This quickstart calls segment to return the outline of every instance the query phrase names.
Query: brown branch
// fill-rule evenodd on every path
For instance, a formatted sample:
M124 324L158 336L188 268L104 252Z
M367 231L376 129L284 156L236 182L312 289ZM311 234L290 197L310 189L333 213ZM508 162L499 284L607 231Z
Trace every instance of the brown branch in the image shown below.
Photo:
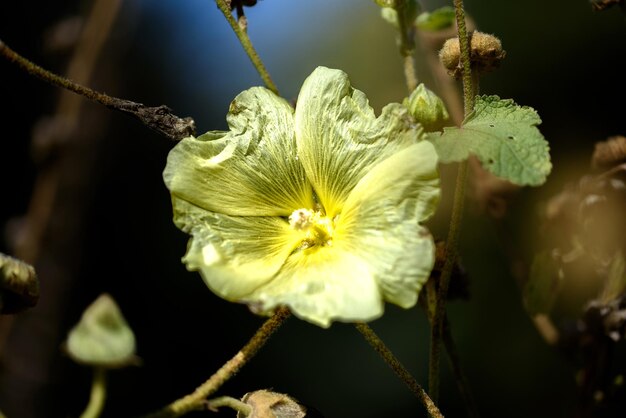
M395 356L391 351L377 335L367 324L361 323L356 323L355 326L359 332L363 335L366 340L391 368L396 374L408 387L422 403L427 411L430 417L435 418L443 418L443 416L438 408L433 401L415 379Z
M43 80L55 86L71 91L114 110L129 114L140 120L143 124L169 138L173 140L179 140L185 137L195 134L195 122L191 117L181 118L173 114L170 108L164 105L151 107L128 100L112 97L79 84L49 71L35 64L17 53L0 40L0 55L26 72Z
M261 326L249 341L234 357L229 360L204 383L197 388L194 392L173 402L158 412L148 415L147 418L165 418L178 417L192 411L206 409L206 398L218 390L222 385L242 368L265 344L273 334L284 322L290 315L290 311L286 308L280 308L276 313Z

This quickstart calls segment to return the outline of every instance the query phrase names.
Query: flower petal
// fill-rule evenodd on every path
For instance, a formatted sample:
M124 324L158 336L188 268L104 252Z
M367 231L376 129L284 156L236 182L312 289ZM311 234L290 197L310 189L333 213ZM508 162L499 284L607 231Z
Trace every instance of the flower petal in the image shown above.
M189 270L199 270L206 284L217 294L223 298L232 301L238 301L272 278L281 267L289 255L302 240L301 232L291 229L286 221L278 217L236 217L210 212L181 199L173 197L174 222L182 230L192 235L188 247L187 253L183 259Z
M296 316L323 327L328 327L333 320L348 321L370 321L383 314L383 302L377 284L371 274L367 263L351 254L332 247L315 247L292 254L276 277L266 285L258 289L247 301L253 310L262 313L268 312L280 305L287 305Z
M383 109L380 117L376 118L364 93L351 87L348 77L344 72L319 66L305 81L299 95L295 115L296 139L299 157L314 188L327 214L331 217L339 213L350 192L372 165L383 160L401 149L416 142L422 134L421 126L415 124L406 108L396 103L388 105Z
M434 213L440 194L437 167L437 155L433 146L425 141L411 146L395 154L373 168L357 185L349 196L338 221L334 242L336 246L367 261L374 276L381 288L384 299L407 309L416 303L419 291L428 278L433 267L435 246L431 234L418 223L426 220Z
M296 154L294 131L293 110L288 103L265 88L254 87L238 95L231 104L227 118L231 132L210 132L197 138L191 137L184 139L170 152L164 174L165 183L173 195L210 211L235 216L288 216L296 209L303 207L312 207L312 190Z

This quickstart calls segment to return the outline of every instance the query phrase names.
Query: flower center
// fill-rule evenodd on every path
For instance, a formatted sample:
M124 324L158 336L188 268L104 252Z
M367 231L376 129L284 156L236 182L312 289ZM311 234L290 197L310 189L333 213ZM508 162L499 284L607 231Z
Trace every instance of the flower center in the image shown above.
M305 237L300 248L305 249L316 245L325 246L331 246L334 227L334 222L320 211L314 211L302 208L294 211L289 217L289 224L294 230L305 231Z

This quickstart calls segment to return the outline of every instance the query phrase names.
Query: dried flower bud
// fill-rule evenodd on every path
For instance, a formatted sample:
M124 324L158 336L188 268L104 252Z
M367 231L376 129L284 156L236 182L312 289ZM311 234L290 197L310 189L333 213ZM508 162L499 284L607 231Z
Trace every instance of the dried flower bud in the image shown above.
M0 313L5 314L10 314L17 313L27 308L35 306L39 298L39 283L35 271L33 267L19 260L0 253Z
M302 418L307 416L307 410L295 400L287 395L266 390L259 390L245 394L242 401L252 407L252 412L246 418ZM243 417L243 414L239 413L237 415L238 418Z
M591 163L593 168L611 168L619 164L626 162L626 137L622 136L613 136L604 141L596 143L592 157L592 161Z
M506 53L502 48L500 40L493 35L483 33L476 31L470 35L470 57L472 69L480 73L484 73L492 71L499 66L500 62L504 59ZM445 42L439 53L440 60L450 75L458 79L462 77L462 68L460 60L460 47L458 37L449 39Z

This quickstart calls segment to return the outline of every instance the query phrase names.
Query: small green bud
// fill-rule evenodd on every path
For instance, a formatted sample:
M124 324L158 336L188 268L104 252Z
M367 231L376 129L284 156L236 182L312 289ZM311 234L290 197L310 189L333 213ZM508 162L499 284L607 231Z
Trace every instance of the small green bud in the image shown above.
M393 26L397 29L399 29L398 14L396 10L390 7L383 7L381 10L381 17L387 22Z
M403 104L409 111L415 120L421 124L426 132L440 131L449 119L449 115L443 101L433 92L427 88L421 82L408 98L404 99Z
M136 363L135 350L135 336L112 297L104 293L85 310L80 321L69 333L66 346L68 353L73 360L79 363L97 367L114 368L122 367Z
M399 29L399 18L402 18L406 28L412 28L419 13L422 10L416 0L374 0L378 5L382 7L381 12L382 18L395 27Z
M17 313L27 308L35 306L39 298L39 282L34 268L28 264L22 261L0 253L0 313L5 314L10 314Z

